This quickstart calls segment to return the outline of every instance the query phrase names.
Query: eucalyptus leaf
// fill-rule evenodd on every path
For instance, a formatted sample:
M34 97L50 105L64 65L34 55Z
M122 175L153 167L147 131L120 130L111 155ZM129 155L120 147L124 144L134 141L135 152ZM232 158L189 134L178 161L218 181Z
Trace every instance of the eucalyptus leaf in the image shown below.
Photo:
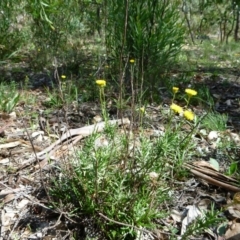
M218 161L213 158L211 158L210 157L209 162L213 168L217 171L219 171L219 165Z

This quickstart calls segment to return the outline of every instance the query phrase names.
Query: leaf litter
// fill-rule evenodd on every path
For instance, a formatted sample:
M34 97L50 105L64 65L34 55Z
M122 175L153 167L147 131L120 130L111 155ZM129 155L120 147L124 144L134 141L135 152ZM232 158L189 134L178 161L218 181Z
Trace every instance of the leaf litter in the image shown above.
M78 112L71 111L67 112L68 120L64 124L66 112L59 110L47 115L40 114L39 122L30 127L30 119L18 116L18 114L0 114L0 135L1 139L0 146L0 172L4 174L0 175L1 223L0 239L13 239L17 236L21 239L66 239L73 235L68 222L74 225L74 220L62 220L63 213L52 209L48 207L48 198L43 188L42 181L46 181L49 176L48 171L52 171L51 165L57 164L62 159L74 154L74 147L81 145L80 141L93 133L97 129L100 133L104 128L100 115L101 111L99 107L93 103L84 103ZM144 236L138 233L140 239L152 239L157 235L159 239L168 239L169 230L173 227L178 229L179 240L189 226L198 218L203 218L210 205L225 209L224 215L227 219L227 223L207 229L204 235L211 239L239 239L240 231L240 202L236 201L236 197L240 192L239 181L233 177L225 175L226 167L216 153L216 143L224 139L233 140L238 148L240 148L240 139L238 131L238 122L235 126L235 121L229 121L231 128L225 131L209 131L202 129L201 137L194 136L194 140L198 143L198 149L199 155L190 163L184 165L192 174L194 178L176 183L180 186L171 190L175 200L175 206L167 206L171 210L169 216L165 219L159 220L159 228ZM150 105L146 107L149 121L148 128L144 129L144 135L150 138L163 136L165 131L162 123L163 119L160 112L168 110L168 104L165 109L164 104L160 106ZM234 111L232 109L235 105L235 98L227 99L221 93L216 92L217 86L211 84L215 97L218 93L218 103L216 107L221 110L228 109L231 116ZM109 142L104 135L100 135L95 141L95 148L108 146ZM113 120L112 124L131 124L127 118L122 120ZM152 172L148 174L153 182L158 176L158 172ZM22 105L16 107L16 111L24 112ZM94 125L87 126L88 119L92 119ZM38 90L35 95L44 99ZM204 239L200 236L190 239ZM118 130L121 131L121 125Z

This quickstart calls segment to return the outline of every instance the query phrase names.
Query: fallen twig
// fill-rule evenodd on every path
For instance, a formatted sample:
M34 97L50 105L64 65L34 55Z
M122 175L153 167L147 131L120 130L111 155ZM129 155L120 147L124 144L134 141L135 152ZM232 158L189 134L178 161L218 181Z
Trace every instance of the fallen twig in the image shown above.
M58 140L42 151L38 153L33 157L24 162L23 162L22 166L17 169L20 170L26 167L39 160L40 161L42 160L51 158L55 151L67 141L68 141L68 144L76 144L79 140L96 132L100 132L104 130L106 124L105 122L101 122L96 124L83 127L82 128L72 129L69 130L64 134ZM108 121L107 124L112 125L130 124L130 123L129 119L125 118L121 119ZM75 140L78 139L77 141Z
M157 236L152 232L148 230L139 228L135 226L128 224L117 221L109 218L101 213L98 213L100 216L109 221L122 226L125 226L133 228L136 230L143 232L144 232L153 236L157 238ZM168 234L169 233L161 232L164 234Z
M185 167L190 170L191 173L213 185L235 192L240 192L240 188L234 185L237 182L236 179L230 177L220 173L217 171L212 170L208 168L204 168L193 165L187 164L185 164Z

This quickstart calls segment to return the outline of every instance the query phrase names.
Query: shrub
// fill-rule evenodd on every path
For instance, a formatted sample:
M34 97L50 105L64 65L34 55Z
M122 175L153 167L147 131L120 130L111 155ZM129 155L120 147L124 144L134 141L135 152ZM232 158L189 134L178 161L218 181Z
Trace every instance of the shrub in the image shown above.
M144 79L144 86L154 90L155 86L159 86L161 74L165 73L171 66L177 55L180 51L184 35L184 27L181 22L178 9L179 3L178 1L172 1L168 0L164 1L151 0L143 1L118 1L108 0L106 3L107 7L106 32L106 42L107 52L110 57L117 59L120 61L121 70L123 71L126 60L133 58L136 59L137 70L135 76L136 79ZM135 87L136 89L141 85L135 81ZM126 71L126 80L129 80L129 73ZM130 85L130 81L125 84Z

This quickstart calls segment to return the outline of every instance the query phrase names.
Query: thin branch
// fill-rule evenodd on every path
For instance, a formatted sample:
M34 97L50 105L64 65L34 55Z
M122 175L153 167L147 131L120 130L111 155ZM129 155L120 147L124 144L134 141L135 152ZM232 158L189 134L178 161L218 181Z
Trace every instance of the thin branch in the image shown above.
M157 237L158 236L154 233L148 230L139 228L135 226L128 224L117 221L109 218L103 214L102 213L98 213L99 215L108 221L109 221L122 226L125 226L133 228L136 230L143 232L147 234L149 234L155 237L156 239ZM167 234L169 235L170 233L163 232L159 231L160 233Z

